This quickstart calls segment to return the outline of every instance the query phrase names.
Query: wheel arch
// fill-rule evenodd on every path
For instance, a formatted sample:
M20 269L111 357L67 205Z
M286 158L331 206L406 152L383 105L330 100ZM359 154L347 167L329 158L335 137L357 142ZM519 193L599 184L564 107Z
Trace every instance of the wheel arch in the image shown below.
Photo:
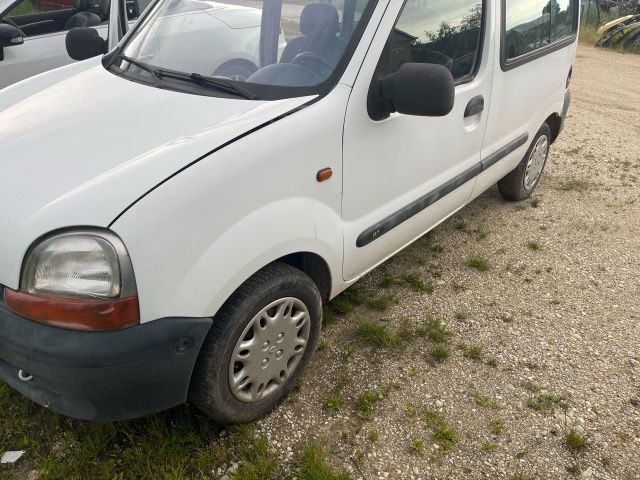
M562 120L561 116L557 113L553 113L545 120L551 131L551 144L555 143L560 133L562 126Z
M310 277L319 289L322 300L325 301L329 300L333 283L330 269L328 264L320 255L310 252L296 252L282 257L276 260L299 269Z

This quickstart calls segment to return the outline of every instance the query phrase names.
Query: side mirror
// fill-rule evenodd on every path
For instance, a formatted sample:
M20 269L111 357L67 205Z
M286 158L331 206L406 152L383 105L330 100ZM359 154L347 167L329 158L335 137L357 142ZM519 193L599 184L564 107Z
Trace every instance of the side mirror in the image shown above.
M439 117L448 115L453 109L455 97L455 82L451 73L446 67L437 64L415 63L405 63L394 73L383 77L380 82L380 96L389 103L393 111L408 115Z
M107 45L105 40L100 37L98 33L94 28L84 27L77 27L69 30L65 40L67 53L73 60L83 60L107 53Z
M24 44L24 38L22 33L19 29L12 25L6 24L0 24L0 61L4 60L3 47L9 47Z

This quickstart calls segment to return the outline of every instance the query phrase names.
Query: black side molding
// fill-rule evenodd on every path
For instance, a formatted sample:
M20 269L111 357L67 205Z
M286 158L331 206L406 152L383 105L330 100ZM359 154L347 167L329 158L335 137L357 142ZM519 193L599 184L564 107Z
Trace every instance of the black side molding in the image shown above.
M511 142L494 153L485 159L481 161L482 171L486 170L519 148L527 143L529 138L528 134L523 134L515 140Z
M433 191L423 196L381 221L366 230L358 236L356 243L357 248L361 248L371 243L427 208L465 184L519 148L527 143L529 138L528 134L523 134L515 140L511 142L488 157L484 160L453 178Z

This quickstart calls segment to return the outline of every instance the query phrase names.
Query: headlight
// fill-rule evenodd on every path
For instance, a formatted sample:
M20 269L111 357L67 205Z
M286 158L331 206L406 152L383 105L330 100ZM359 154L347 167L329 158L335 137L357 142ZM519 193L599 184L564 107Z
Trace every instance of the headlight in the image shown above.
M122 241L114 233L98 230L84 230L54 234L31 247L25 258L19 292L5 288L5 303L13 310L28 317L57 325L83 329L103 329L118 328L138 323L139 318L136 286L130 259Z
M120 261L113 243L102 237L90 234L65 234L44 240L33 249L26 259L21 287L22 292L53 296L87 297L105 299L119 297L122 289Z

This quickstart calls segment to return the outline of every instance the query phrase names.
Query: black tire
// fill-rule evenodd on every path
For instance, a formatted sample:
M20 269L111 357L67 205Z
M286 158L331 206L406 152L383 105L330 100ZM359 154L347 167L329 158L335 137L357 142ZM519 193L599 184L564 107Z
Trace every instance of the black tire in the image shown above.
M544 123L534 138L527 152L522 160L515 169L499 181L497 185L500 193L503 198L510 201L521 201L530 198L535 190L544 171L548 157L548 149L542 169L538 177L533 184L527 187L525 181L527 166L533 150L542 136L546 136L549 148L551 145L551 130L547 123Z
M189 397L190 401L211 418L224 424L241 423L252 421L271 411L295 386L301 373L305 368L317 345L320 333L322 317L322 303L319 291L312 279L299 270L286 264L276 262L269 265L248 279L230 298L216 315L210 331L203 344L193 373ZM229 384L229 368L232 355L236 344L251 320L265 307L283 297L293 297L303 302L309 312L310 322L309 336L306 348L297 366L279 389L267 397L252 403L244 402L235 397Z

